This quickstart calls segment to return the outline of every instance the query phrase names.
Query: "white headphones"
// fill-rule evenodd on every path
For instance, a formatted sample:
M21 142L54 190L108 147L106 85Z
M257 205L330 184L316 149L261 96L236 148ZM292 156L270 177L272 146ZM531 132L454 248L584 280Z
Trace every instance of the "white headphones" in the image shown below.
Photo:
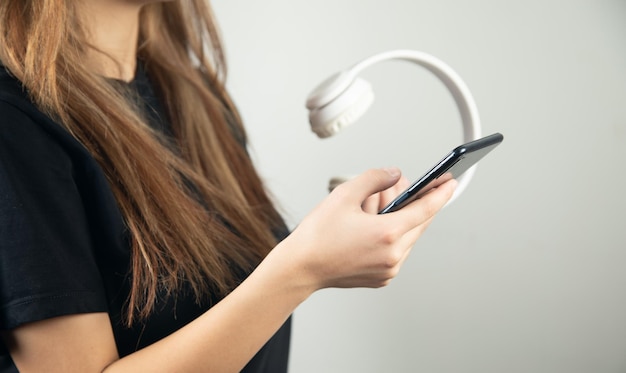
M354 65L348 69L335 74L323 82L310 93L306 101L312 131L322 138L329 137L337 133L344 127L358 120L367 110L375 98L370 82L369 83L357 75L366 68L378 62L395 59L404 60L418 64L426 68L441 80L451 93L457 105L461 115L464 142L475 140L481 136L480 120L475 102L469 90L458 74L444 62L432 56L422 52L411 50L393 50L371 56ZM467 186L473 176L475 165L458 178L459 184L450 202L457 198ZM331 179L329 189L348 179L345 176Z

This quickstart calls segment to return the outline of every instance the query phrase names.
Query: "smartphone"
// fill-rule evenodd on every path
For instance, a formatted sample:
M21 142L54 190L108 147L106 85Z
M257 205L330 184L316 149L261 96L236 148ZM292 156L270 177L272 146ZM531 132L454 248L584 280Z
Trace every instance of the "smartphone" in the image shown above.
M459 146L454 149L432 168L378 213L381 214L392 212L400 209L424 195L434 188L453 178L457 178L470 168L496 147L503 141L503 134L496 133L491 135L475 140Z

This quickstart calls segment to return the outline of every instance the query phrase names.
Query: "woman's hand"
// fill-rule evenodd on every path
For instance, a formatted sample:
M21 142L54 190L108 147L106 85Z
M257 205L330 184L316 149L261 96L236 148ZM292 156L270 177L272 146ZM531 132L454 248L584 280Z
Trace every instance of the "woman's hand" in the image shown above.
M399 180L394 184L388 188L381 191L370 196L363 202L362 207L365 212L376 214L385 207L409 186L409 181L404 176L400 176ZM393 174L400 171L394 168L393 168L387 170Z
M203 371L238 372L312 292L325 287L381 287L394 278L413 245L436 213L452 195L456 182L449 181L415 202L393 213L378 215L378 210L389 202L406 185L397 169L369 171L339 186L318 206L310 213L292 234L279 244L245 281L221 301L191 323L158 342L118 360L110 322L107 313L65 316L27 324L2 334L20 371L107 372L142 372Z
M389 214L378 215L377 212L399 194L408 184L396 168L371 170L339 186L318 206L307 216L288 238L276 248L274 255L288 247L283 253L290 256L290 265L295 265L299 273L299 280L306 281L313 291L328 287L379 287L388 284L397 274L415 242L427 227L433 217L451 197L456 185L455 181L447 182L425 196L400 210Z

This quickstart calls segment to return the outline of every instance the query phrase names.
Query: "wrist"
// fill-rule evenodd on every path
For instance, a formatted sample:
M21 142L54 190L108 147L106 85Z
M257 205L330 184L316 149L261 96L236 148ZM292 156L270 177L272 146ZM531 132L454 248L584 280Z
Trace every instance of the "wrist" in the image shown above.
M266 274L277 290L281 289L292 297L297 301L302 302L320 288L314 275L308 270L305 259L298 255L299 250L292 246L291 240L287 239L277 245L267 256L255 270L259 275Z

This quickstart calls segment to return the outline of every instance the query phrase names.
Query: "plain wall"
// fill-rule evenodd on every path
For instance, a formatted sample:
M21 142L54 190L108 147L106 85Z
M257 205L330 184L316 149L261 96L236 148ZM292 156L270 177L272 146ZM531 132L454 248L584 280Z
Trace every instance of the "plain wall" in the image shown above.
M379 64L362 73L374 86L377 98L369 112L358 122L330 139L320 140L310 130L304 103L308 92L329 75L375 53L398 48L415 49L432 54L452 66L467 83L478 104L484 134L502 132L505 142L480 164L473 182L462 196L440 214L416 246L397 279L384 289L321 290L295 312L290 368L292 373L323 372L569 372L625 372L626 366L626 207L623 150L626 143L626 0L435 1L399 0L269 0L263 1L221 0L212 2L223 32L229 66L229 87L249 129L255 162L292 227L327 194L326 186L331 176L358 173L370 167L397 165L412 180L461 140L460 119L450 95L438 80L422 67L394 61Z

